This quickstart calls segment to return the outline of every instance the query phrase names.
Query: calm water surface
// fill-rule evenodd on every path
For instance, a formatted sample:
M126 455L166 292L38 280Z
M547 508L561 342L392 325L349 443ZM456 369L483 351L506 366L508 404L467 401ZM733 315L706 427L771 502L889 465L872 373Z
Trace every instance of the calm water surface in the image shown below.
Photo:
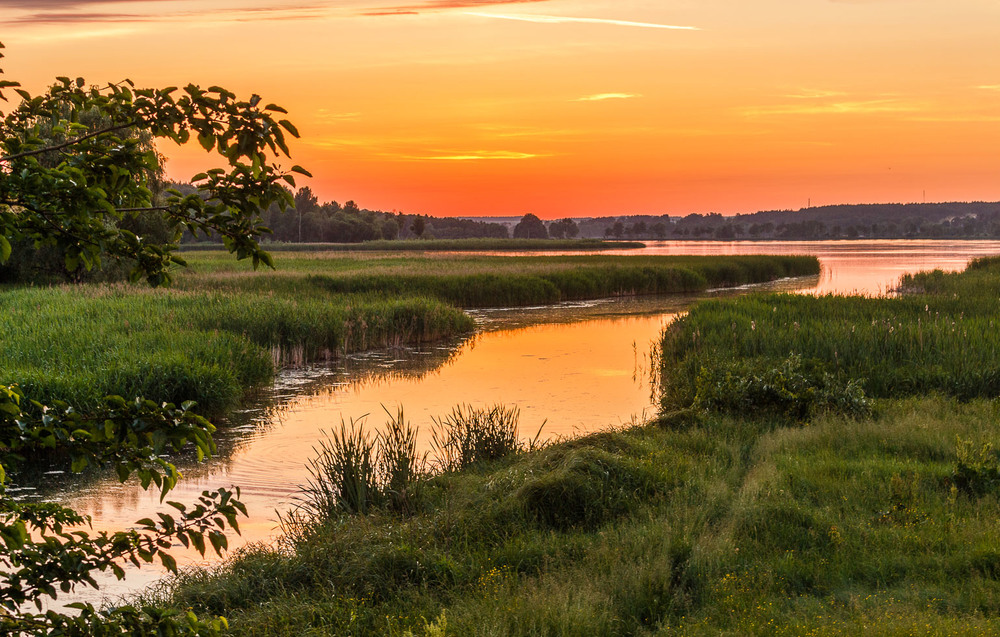
M231 547L272 539L276 535L278 514L294 506L298 486L308 478L306 465L323 433L345 421L359 423L375 431L385 422L385 412L403 408L407 419L420 427L422 443L427 446L432 417L444 417L458 402L481 406L503 403L520 408L522 438L534 437L541 426L542 438L566 437L634 422L654 413L650 382L650 350L662 329L697 298L691 296L573 303L552 307L473 311L479 329L473 337L432 347L353 356L333 364L283 372L273 387L263 389L251 408L233 415L217 434L220 454L203 464L180 462L184 478L168 499L191 503L202 490L239 485L252 517L241 522L242 536L230 538ZM961 270L972 257L1000 254L1000 242L902 241L844 242L653 242L644 249L614 253L679 255L792 254L817 255L822 267L820 276L780 282L762 287L804 293L855 293L874 295L890 292L902 274L926 269ZM156 495L130 483L123 486L110 476L69 477L56 474L44 476L45 489L21 494L55 499L94 517L95 530L122 529L162 508ZM161 575L154 567L130 573L124 583L103 578L101 592L84 591L72 600L99 601L103 595L113 598L144 587ZM181 564L198 562L198 556L178 552Z

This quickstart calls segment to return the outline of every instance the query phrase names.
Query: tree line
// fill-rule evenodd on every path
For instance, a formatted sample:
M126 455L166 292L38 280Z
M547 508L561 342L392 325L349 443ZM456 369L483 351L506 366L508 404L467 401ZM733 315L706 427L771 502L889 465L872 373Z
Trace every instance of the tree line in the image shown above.
M873 239L970 239L1000 238L1000 202L950 202L922 204L868 204L823 206L794 210L776 210L726 216L717 213L691 214L681 217L635 215L580 221L584 236L599 236L593 233L600 231L603 237L617 239L690 240L802 240Z

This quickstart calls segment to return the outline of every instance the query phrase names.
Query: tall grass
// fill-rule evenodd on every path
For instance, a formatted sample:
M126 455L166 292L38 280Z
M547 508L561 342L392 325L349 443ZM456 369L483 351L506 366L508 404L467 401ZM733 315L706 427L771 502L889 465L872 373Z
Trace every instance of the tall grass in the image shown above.
M176 605L226 614L236 634L424 634L425 626L445 615L450 635L715 635L990 634L1000 629L999 493L993 488L981 495L953 488L957 467L979 462L956 447L956 437L980 444L1000 436L1000 414L994 401L959 402L939 397L890 402L878 417L858 419L820 413L809 427L786 427L782 418L753 422L712 412L683 431L652 426L592 435L480 465L474 470L438 474L425 482L422 506L408 518L377 511L365 517L342 517L279 549L256 549L234 558L219 571L189 574L170 594Z
M367 514L377 508L402 513L414 513L421 483L429 477L431 465L439 471L455 471L538 447L538 434L526 447L518 439L519 409L500 405L487 408L459 405L447 416L434 422L431 447L435 456L429 465L426 454L419 455L417 451L418 429L405 419L402 407L395 416L386 409L388 420L383 430L371 438L362 421L341 424L321 441L308 465L310 478L300 489L296 510L285 520L286 531L297 536L313 525L323 525L345 514Z
M270 379L277 365L340 356L346 352L436 340L472 329L472 321L464 313L429 298L376 299L357 296L266 294L141 289L124 286L11 289L0 293L0 340L5 348L0 364L0 383L20 382L29 397L44 402L59 399L81 406L97 403L104 395L144 396L160 401L196 400L204 411L217 413L235 403L250 387Z
M449 415L434 421L431 446L435 456L435 463L442 471L456 471L481 462L496 460L523 450L518 435L519 409L498 404L488 408L477 408L470 405L455 407Z
M898 397L940 392L964 399L1000 396L1000 266L980 262L962 274L924 273L903 279L904 294L896 298L826 297L819 298L788 295L755 296L700 303L685 317L669 327L662 340L661 379L665 409L692 405L699 393L714 391L707 383L717 382L736 361L759 368L778 368L790 355L799 356L804 370L815 380L828 374L842 383L856 383L869 397Z
M715 287L734 286L818 273L818 263L814 257L753 256L712 257L670 256L614 256L600 255L503 257L486 255L400 256L393 253L352 255L333 253L291 253L278 266L287 286L293 279L304 293L372 294L393 296L415 294L436 298L462 307L517 306L626 295L692 293ZM273 276L264 280L218 255L206 254L191 259L192 275L179 284L236 289L264 289L275 284ZM300 275L307 275L303 287Z
M454 256L420 257L370 253L344 256L325 253L287 253L279 261L279 272L248 272L248 266L222 254L200 253L191 259L192 268L178 276L175 290L152 290L122 285L8 289L0 293L0 335L5 349L0 364L0 383L22 383L31 398L45 402L58 398L83 407L97 403L104 395L143 396L166 402L197 401L204 412L219 413L233 406L250 387L268 380L279 366L337 357L350 352L435 341L472 330L473 321L453 305L520 305L605 295L698 290L710 284L734 284L814 270L816 260L789 258L629 258L596 256L511 258Z

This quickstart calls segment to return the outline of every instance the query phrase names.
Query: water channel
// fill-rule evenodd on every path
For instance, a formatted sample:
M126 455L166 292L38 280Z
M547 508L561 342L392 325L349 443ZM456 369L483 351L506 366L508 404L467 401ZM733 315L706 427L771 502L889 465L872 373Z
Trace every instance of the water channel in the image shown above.
M230 536L231 549L252 542L269 542L278 531L278 515L294 505L298 487L308 479L307 463L324 432L351 420L376 430L385 420L384 409L394 413L401 406L408 420L420 427L423 444L429 443L431 418L445 416L458 402L481 407L502 403L520 408L521 437L533 438L541 427L541 438L567 437L638 421L655 412L650 382L650 352L662 329L701 296L602 300L545 307L472 311L478 332L467 338L429 347L360 354L329 364L285 371L246 408L221 425L217 437L220 454L201 464L179 461L184 478L167 499L192 503L203 490L239 485L252 517L241 522L242 536ZM821 275L751 287L815 294L889 294L902 274L927 269L960 270L976 256L1000 254L999 241L847 241L841 242L652 242L644 249L618 252L622 254L810 254L820 258ZM95 530L118 530L163 508L156 493L143 491L133 481L122 485L110 476L71 477L56 473L45 476L46 487L19 495L55 499L93 517ZM130 572L123 582L101 577L101 591L79 590L71 601L113 599L148 585L162 574L155 567ZM181 564L197 563L198 555L175 552ZM726 290L708 294L744 293L748 290Z

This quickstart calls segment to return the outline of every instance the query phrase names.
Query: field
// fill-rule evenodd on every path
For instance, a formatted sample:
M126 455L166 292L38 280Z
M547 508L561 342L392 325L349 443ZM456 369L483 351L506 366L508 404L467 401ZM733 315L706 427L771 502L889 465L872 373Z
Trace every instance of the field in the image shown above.
M445 466L407 485L407 506L376 505L363 516L344 507L291 524L284 545L245 550L216 572L191 572L158 597L180 606L228 616L237 634L542 635L977 635L1000 631L1000 459L992 444L1000 434L1000 411L989 381L988 355L977 352L995 342L989 320L1000 286L1000 261L980 261L963 274L928 273L905 280L906 294L893 300L768 296L702 303L665 334L662 360L664 409L658 421L530 450L514 448L454 471Z
M0 381L22 383L29 397L44 402L57 398L80 406L97 403L104 395L145 396L160 401L197 400L202 410L213 415L232 407L251 387L271 379L276 367L360 351L433 341L473 330L473 322L455 306L516 305L609 295L698 291L710 285L728 285L816 271L815 259L747 258L730 260L706 258L526 257L417 256L386 253L281 253L277 271L255 271L223 252L190 255L190 269L179 271L174 288L157 290L123 285L7 289L0 296L0 337L5 345Z

